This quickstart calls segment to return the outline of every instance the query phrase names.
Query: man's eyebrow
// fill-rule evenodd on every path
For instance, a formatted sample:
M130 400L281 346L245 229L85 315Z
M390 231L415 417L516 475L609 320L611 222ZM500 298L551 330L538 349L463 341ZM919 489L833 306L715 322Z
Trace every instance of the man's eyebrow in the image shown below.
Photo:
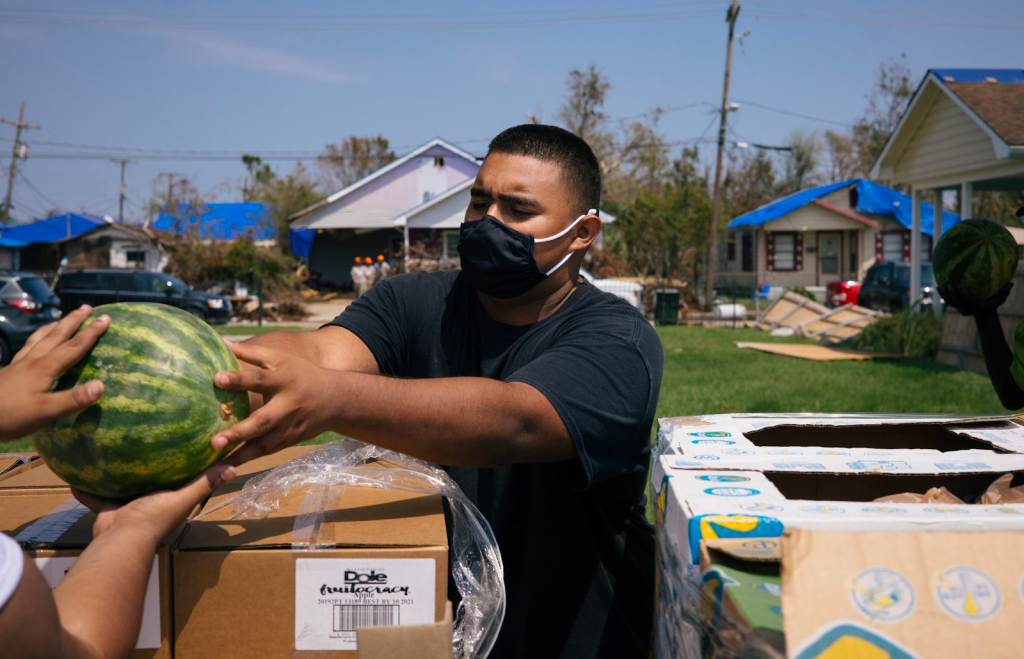
M473 186L470 191L471 197L484 197L488 198L492 195L487 190Z
M505 202L514 205L535 208L540 208L540 203L532 199L513 195L503 194L499 194L498 198Z

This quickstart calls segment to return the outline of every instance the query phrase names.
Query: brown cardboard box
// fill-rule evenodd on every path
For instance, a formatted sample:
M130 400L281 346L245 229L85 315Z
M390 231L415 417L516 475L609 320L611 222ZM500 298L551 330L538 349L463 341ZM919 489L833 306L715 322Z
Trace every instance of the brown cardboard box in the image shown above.
M65 492L16 490L0 494L0 530L12 536L22 544L27 556L34 560L52 587L57 585L77 558L92 539L92 527L96 516ZM134 659L171 659L171 570L169 546L181 532L181 528L158 547L147 590L143 613L143 621L137 646L130 656Z
M193 521L173 554L175 650L176 659L290 656L297 651L308 657L356 657L355 627L377 624L429 625L443 619L447 597L448 549L440 497L364 487L312 486L283 498L277 509L260 519L231 519L232 505L216 508L238 491L237 481L218 490L203 509L212 512Z
M453 659L453 619L451 602L447 602L445 608L445 616L439 621L431 624L421 625L377 627L362 627L357 630L358 645L357 652L357 659L406 659L412 657L420 659Z
M1024 593L1021 580L1024 568L1024 531L902 532L850 532L790 529L782 537L782 602L788 655L802 659L831 656L945 657L1021 657L1020 629L1024 616Z

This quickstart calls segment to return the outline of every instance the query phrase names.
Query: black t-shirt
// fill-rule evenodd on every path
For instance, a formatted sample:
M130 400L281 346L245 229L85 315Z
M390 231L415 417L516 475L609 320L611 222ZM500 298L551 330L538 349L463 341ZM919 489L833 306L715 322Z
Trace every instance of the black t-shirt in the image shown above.
M410 378L474 376L528 384L543 394L561 417L575 445L579 459L565 462L523 464L483 469L447 467L448 472L491 523L503 557L508 600L505 620L491 657L647 657L654 600L654 539L644 513L644 494L650 457L649 441L662 377L663 355L659 337L641 315L625 301L582 283L553 315L530 326L510 326L491 320L460 272L408 273L382 281L353 303L332 323L354 332L370 349L382 374Z

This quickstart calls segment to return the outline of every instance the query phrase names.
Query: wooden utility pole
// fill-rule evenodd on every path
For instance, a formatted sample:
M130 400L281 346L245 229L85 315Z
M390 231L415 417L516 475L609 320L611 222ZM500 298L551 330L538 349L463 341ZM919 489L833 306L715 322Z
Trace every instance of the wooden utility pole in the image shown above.
M176 217L177 209L173 207L174 205L173 188L175 178L182 178L182 175L174 173L162 172L157 175L157 180L167 176L168 182L168 187L165 211L172 217ZM152 210L151 208L150 214L152 214ZM146 225L148 227L148 221Z
M710 310L713 303L713 293L717 254L718 230L722 204L721 195L722 169L729 107L728 103L732 50L735 25L740 9L739 5L737 0L732 0L726 19L729 24L726 61L725 68L719 132L718 136L716 165L709 239L709 247L706 272L705 303L706 309Z
M120 165L120 182L119 205L118 220L122 222L124 221L124 204L126 196L125 171L127 164L135 164L137 161L133 159L119 158L110 158L110 161Z
M10 168L8 174L8 181L4 204L3 212L0 218L4 224L8 224L10 217L10 212L13 184L16 171L17 160L20 156L19 152L21 147L20 138L22 129L34 129L38 130L41 126L25 124L23 120L24 116L25 102L22 101L20 107L17 123L0 117L0 122L10 125L15 126L16 130L12 152Z

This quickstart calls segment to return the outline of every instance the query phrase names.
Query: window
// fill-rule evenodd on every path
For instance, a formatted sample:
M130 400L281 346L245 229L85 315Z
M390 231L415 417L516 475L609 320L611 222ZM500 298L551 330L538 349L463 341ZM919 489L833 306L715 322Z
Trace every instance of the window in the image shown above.
M736 238L734 233L730 233L727 240L727 257L728 261L736 261Z
M774 236L774 270L786 270L791 271L796 269L796 236L791 233L776 233Z
M460 235L458 231L445 231L444 254L444 259L450 261L455 261L459 260L459 255L457 249Z
M754 272L754 237L752 233L748 231L742 234L741 239L741 258L742 262L741 269L742 272Z
M434 166L437 167L444 167L445 165L445 161L444 157L440 156L435 156L434 159Z
M904 253L904 232L892 232L882 234L882 261L902 262Z
M60 288L64 290L89 290L97 288L97 275L90 273L69 274L62 278L60 282Z
M48 285L39 277L21 277L18 283L21 289L31 297L39 299L47 299L52 295Z
M146 263L146 252L141 250L132 250L126 252L126 260L129 267L139 267L137 266L145 267Z
M168 289L164 280L160 277L143 275L138 275L130 278L134 281L135 289L140 292L151 293L165 293Z

